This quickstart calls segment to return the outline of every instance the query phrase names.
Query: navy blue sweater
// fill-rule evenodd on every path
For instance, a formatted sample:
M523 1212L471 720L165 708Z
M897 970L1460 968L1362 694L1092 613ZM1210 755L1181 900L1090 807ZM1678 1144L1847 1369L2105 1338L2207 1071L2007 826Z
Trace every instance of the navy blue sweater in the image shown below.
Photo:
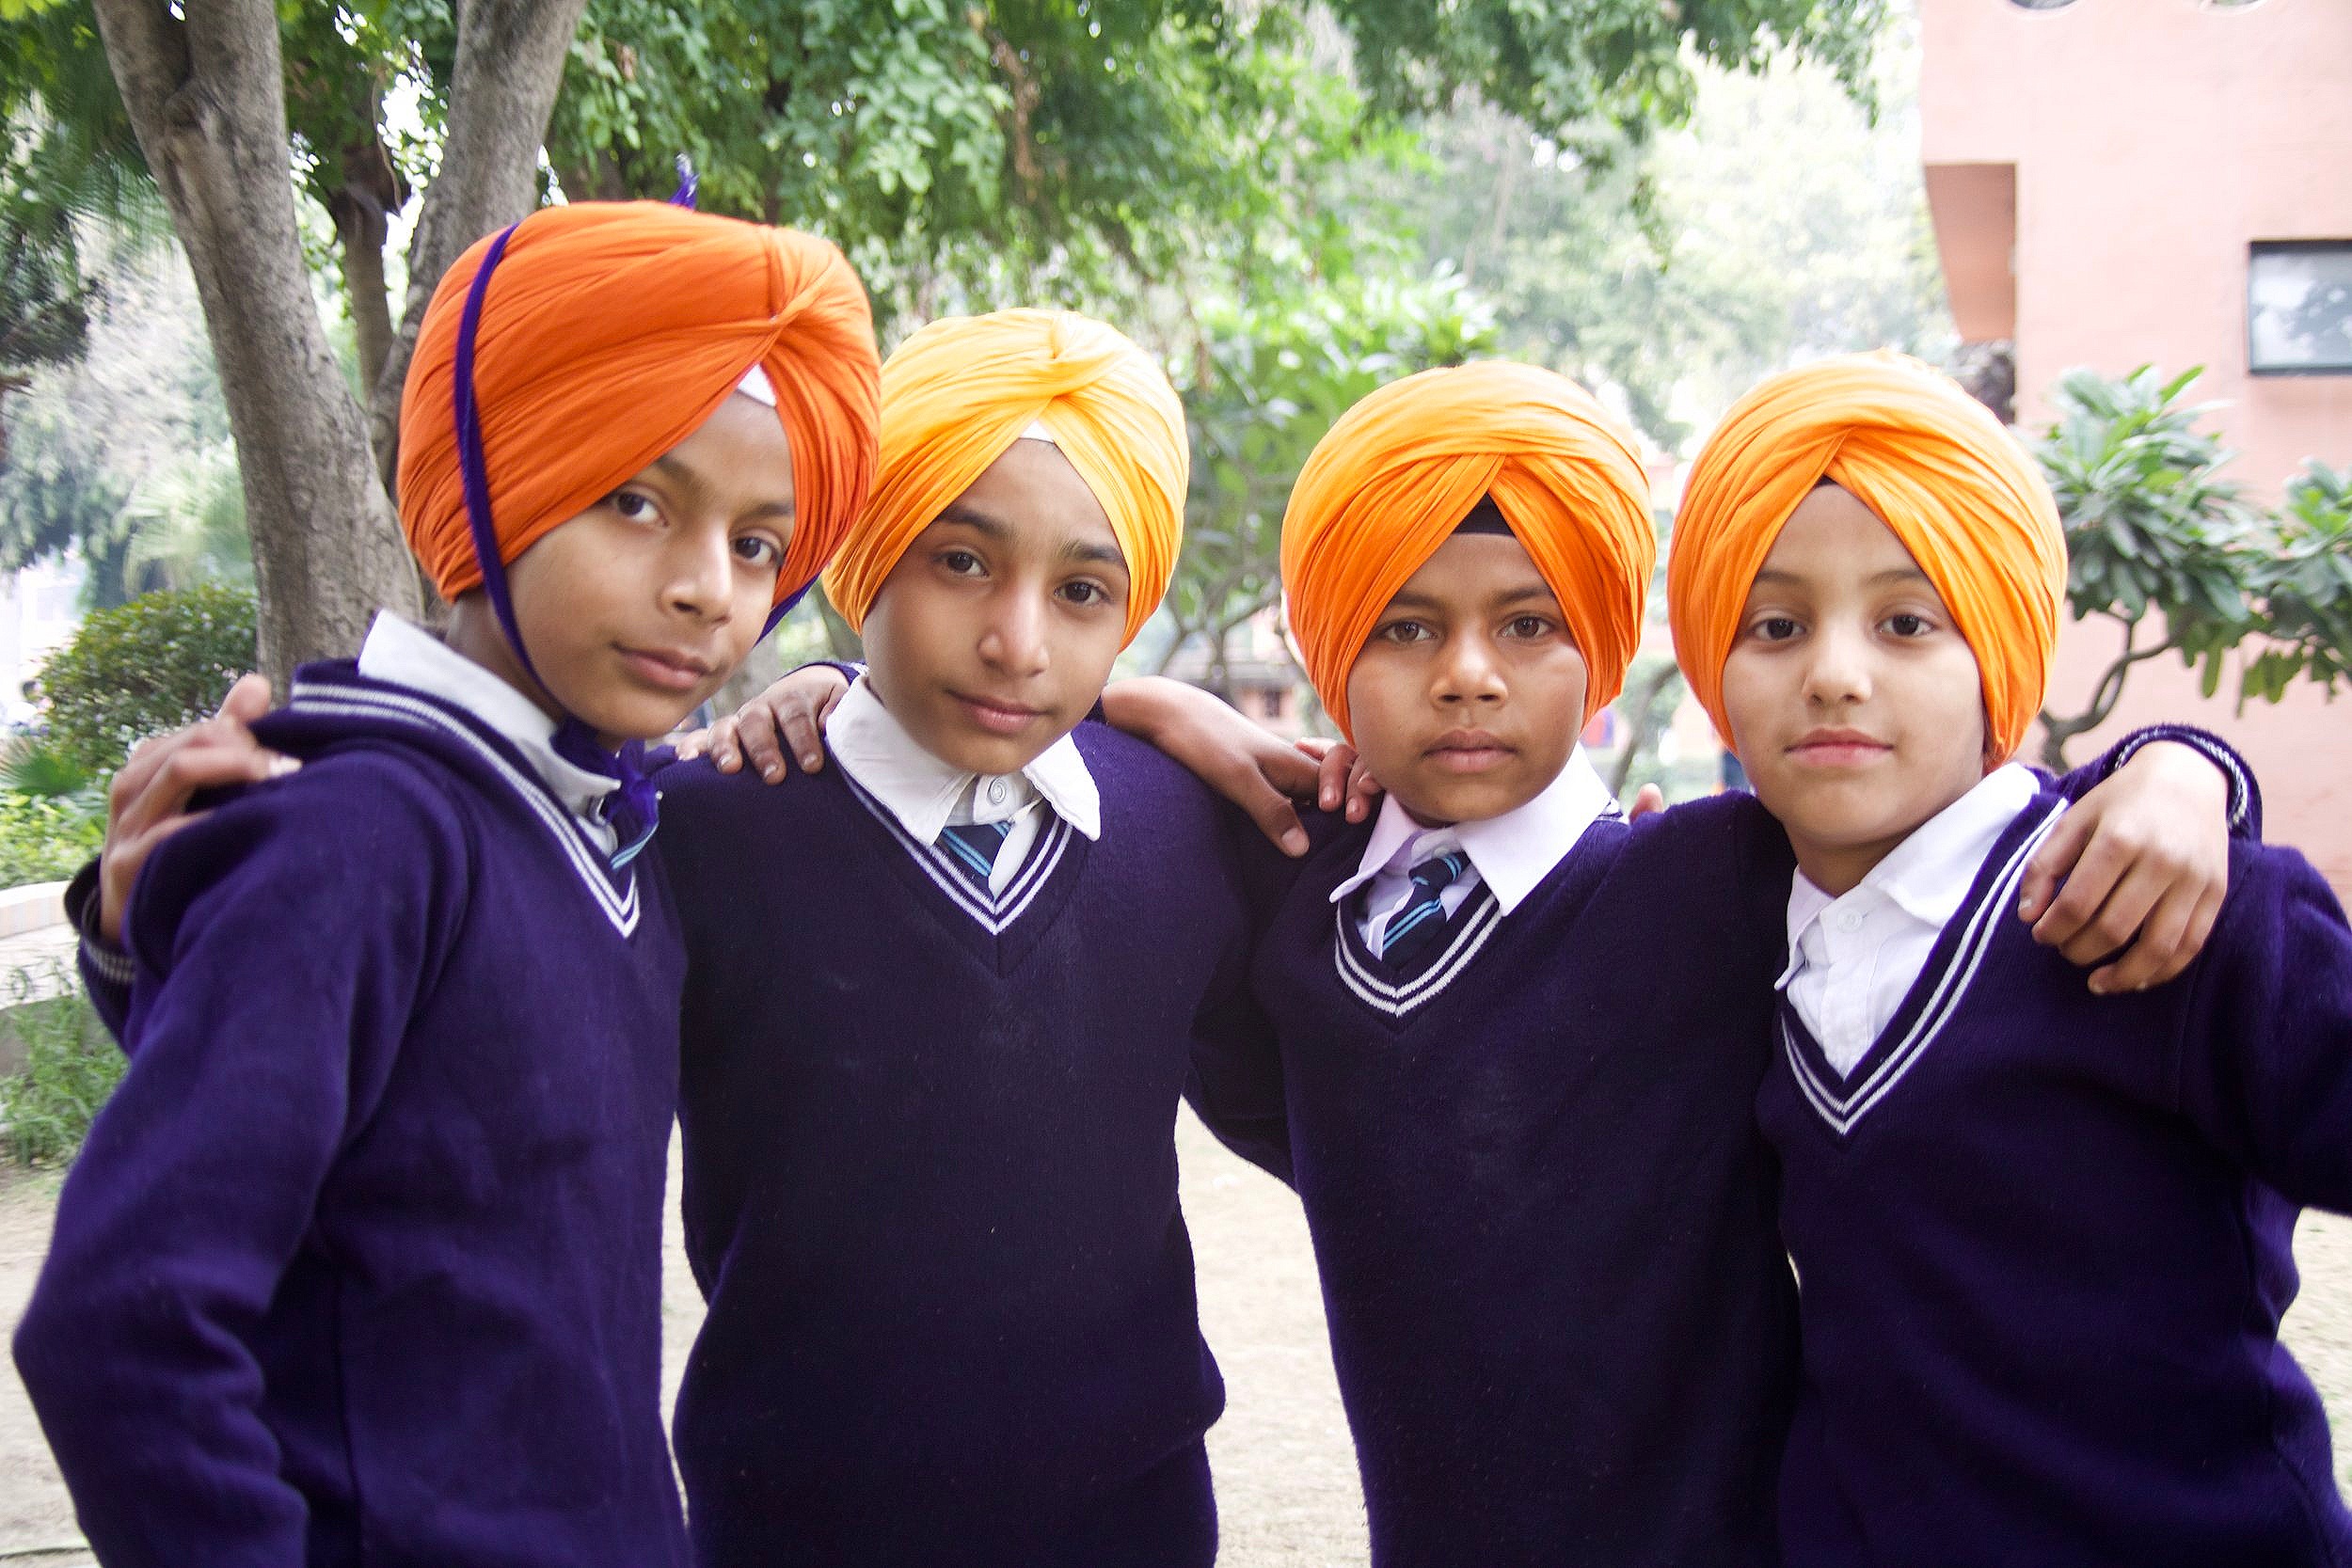
M1213 1560L1216 1529L1201 1435L1222 1409L1222 1384L1198 1329L1190 1246L1178 1205L1173 1126L1195 1028L1216 999L1242 1000L1249 939L1232 843L1246 828L1185 772L1140 743L1089 723L1076 735L1104 802L1099 843L1054 820L993 906L933 848L915 845L834 766L775 786L691 764L665 773L664 847L679 884L696 890L682 913L689 958L682 1096L687 1246L710 1310L686 1372L674 1428L697 1559L706 1565L968 1563L1199 1568Z
M95 1550L107 1564L637 1567L682 1562L685 1543L660 1413L660 1224L682 966L672 911L651 866L614 877L512 748L457 710L337 665L302 672L291 708L262 726L265 742L308 759L298 775L243 792L160 846L139 879L126 939L136 971L124 1038L131 1065L66 1182L50 1255L16 1339L16 1358Z
M1635 824L1599 821L1507 919L1482 887L1454 922L1450 948L1410 987L1364 952L1351 907L1331 905L1330 891L1356 870L1369 829L1316 825L1319 839L1263 940L1252 980L1279 1043L1279 1074L1245 1036L1202 1057L1194 1101L1237 1148L1295 1180L1312 1229L1337 1370L1362 1470L1375 1564L1418 1567L1544 1563L1693 1568L1770 1560L1773 1477L1796 1378L1795 1291L1774 1227L1775 1172L1752 1117L1764 1064L1790 859L1785 835L1749 797L1701 801Z
M2094 999L2077 972L2008 914L2018 873L2057 802L2043 796L2005 833L1899 1011L1850 1076L1831 1069L1791 1008L1784 1010L1758 1115L1784 1161L1784 1230L1804 1282L1804 1383L1781 1488L1784 1551L1791 1565L2265 1565L2352 1563L2352 1524L2337 1497L2321 1402L2276 1336L2297 1282L2290 1243L2298 1205L2352 1208L2352 936L2326 882L2294 851L2233 844L2231 892L2209 944L2185 975L2148 993Z

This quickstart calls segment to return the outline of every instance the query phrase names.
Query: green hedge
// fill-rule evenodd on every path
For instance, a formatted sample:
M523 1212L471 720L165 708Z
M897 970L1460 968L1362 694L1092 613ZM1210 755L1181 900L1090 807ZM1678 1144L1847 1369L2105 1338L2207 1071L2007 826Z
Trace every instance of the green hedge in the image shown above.
M0 889L67 879L99 848L103 837L104 816L77 799L32 796L0 792Z
M53 748L101 780L111 775L139 740L211 715L237 677L257 666L255 603L251 592L210 585L145 594L119 608L89 614L75 638L48 661L40 676L40 694L47 708L47 741Z
M9 1007L0 1014L0 1028L23 1045L25 1064L19 1072L0 1080L0 1136L8 1157L23 1165L68 1164L77 1153L91 1122L121 1079L125 1058L84 996L73 990ZM9 997L70 983L62 975L36 976L21 972L0 976L0 997Z

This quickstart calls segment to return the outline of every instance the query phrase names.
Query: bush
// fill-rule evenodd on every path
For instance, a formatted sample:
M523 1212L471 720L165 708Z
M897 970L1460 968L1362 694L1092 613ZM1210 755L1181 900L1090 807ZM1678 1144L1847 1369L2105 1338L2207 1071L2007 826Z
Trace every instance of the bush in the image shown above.
M56 798L0 793L0 889L67 879L100 848L105 826L103 810L94 811L80 798Z
M0 1128L8 1157L24 1165L69 1163L78 1150L91 1122L123 1075L124 1057L84 996L72 990L8 1008L0 1018L0 1029L12 1033L24 1048L25 1065L21 1073L0 1080ZM0 984L0 991L21 995L64 984L62 975L32 976L21 971Z
M77 766L103 778L118 768L136 741L210 715L238 676L257 666L255 600L246 590L211 585L145 594L117 609L91 613L73 640L49 660L40 675L40 693L48 707L48 743Z

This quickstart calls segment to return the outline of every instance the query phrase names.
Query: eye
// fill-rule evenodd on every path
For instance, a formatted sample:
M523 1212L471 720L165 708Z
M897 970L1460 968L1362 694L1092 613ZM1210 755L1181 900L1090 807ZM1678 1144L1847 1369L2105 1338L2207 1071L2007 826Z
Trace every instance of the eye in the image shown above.
M985 564L973 551L958 548L950 548L940 552L935 558L937 563L951 575L959 577L977 577L985 574Z
M1899 612L1888 617L1884 624L1897 638L1908 640L1925 636L1934 629L1933 624L1921 615L1910 612Z
M1406 620L1391 623L1378 628L1375 635L1377 639L1398 644L1415 643L1427 640L1434 635L1428 626L1419 622Z
M1109 595L1100 584L1085 579L1079 579L1064 584L1060 591L1063 596L1073 604L1089 607L1108 602Z
M732 542L737 559L748 564L761 568L772 568L780 566L785 552L776 541L763 534L740 535Z
M1749 634L1757 640L1768 642L1785 641L1797 636L1802 628L1794 618L1784 616L1765 616L1759 618L1751 625Z
M646 522L657 520L660 507L652 498L639 491L624 489L615 491L606 498L605 502L616 515L628 521Z
M1549 634L1553 629L1551 622L1543 617L1530 614L1513 618L1502 629L1505 636L1521 639L1535 639Z

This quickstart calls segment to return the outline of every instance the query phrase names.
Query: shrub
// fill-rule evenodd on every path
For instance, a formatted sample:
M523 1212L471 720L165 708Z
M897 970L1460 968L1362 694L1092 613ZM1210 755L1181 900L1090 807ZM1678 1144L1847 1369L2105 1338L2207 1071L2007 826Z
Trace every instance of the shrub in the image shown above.
M0 889L67 879L98 849L103 838L104 816L75 797L59 798L0 793Z
M69 1163L79 1148L90 1124L124 1073L124 1058L89 1005L77 990L12 1006L0 1016L0 1025L24 1044L26 1061L22 1072L0 1081L0 1125L9 1159L25 1165ZM40 978L21 971L0 982L0 990L21 995L63 984L62 974Z
M90 614L73 640L49 660L40 674L40 693L48 707L48 743L73 763L100 777L112 774L138 740L206 717L215 708L236 677L257 664L255 601L249 591L208 585L145 594L121 607Z

